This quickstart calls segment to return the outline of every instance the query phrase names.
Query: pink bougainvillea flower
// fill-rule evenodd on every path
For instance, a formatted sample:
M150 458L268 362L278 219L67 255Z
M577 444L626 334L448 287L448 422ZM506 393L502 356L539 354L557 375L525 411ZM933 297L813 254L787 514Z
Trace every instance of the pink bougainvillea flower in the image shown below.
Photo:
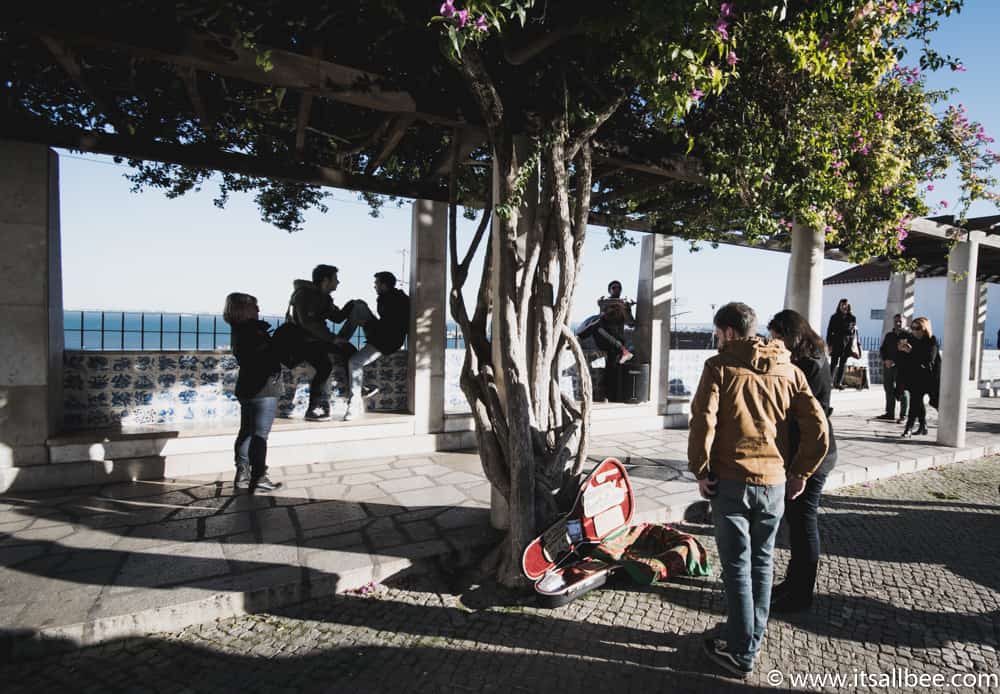
M680 81L680 76L677 72L673 72L670 76L670 80L674 82L676 82Z
M728 29L729 24L724 18L720 18L716 23L713 29L720 35L723 40L729 40Z
M883 115L880 111L876 111L874 115L877 120L881 120L883 119Z
M729 66L734 66L738 63L739 59L736 53L732 51L730 51L726 59Z
M908 10L910 14L915 15L919 13L922 9L923 2L912 2L907 6L907 10Z
M932 184L928 184L927 189L929 192L934 190L935 188L936 187Z
M733 11L733 7L732 3L728 2L723 2L720 6L720 13L723 18L728 18L732 16Z
M689 94L690 99L695 102L698 102L704 95L704 91L697 89L693 89Z
M954 71L961 72L966 72L966 70L965 66L959 63L952 67L953 72Z
M488 24L485 15L480 15L477 19L475 23L475 27L477 31L486 33L488 30Z
M455 13L458 21L458 28L464 28L468 21L469 16L469 12L467 9L463 9Z
M455 10L453 0L446 0L441 6L439 11L440 15L446 18L450 18L455 15Z
M940 205L944 208L948 208L949 204L948 201L944 200L942 200L941 202L940 200Z

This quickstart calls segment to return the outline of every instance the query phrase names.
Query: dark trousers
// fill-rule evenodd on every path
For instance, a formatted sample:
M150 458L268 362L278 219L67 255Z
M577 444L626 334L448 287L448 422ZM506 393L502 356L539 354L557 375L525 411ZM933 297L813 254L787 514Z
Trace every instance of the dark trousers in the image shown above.
M818 509L823 487L827 478L827 473L817 473L810 477L802 494L794 500L786 502L784 516L789 530L791 555L785 580L785 584L794 596L805 599L812 596L820 553L820 538L818 528Z
M895 409L897 382L899 377L898 366L883 368L883 384L885 395L885 413L891 416L895 416ZM904 389L900 397L900 418L906 418L909 410L909 392Z
M833 384L836 388L842 385L844 372L847 360L850 356L849 350L836 351L831 354L830 366Z
M267 440L277 409L278 397L264 397L251 399L241 399L241 423L234 446L236 467L249 466L252 478L257 479L266 473Z
M327 402L328 381L333 368L329 352L331 346L321 342L306 342L301 345L298 355L301 360L312 366L315 372L310 382L308 410L323 405Z
M906 423L906 429L912 429L915 421L922 427L926 427L926 406L924 400L925 391L909 390L910 410Z

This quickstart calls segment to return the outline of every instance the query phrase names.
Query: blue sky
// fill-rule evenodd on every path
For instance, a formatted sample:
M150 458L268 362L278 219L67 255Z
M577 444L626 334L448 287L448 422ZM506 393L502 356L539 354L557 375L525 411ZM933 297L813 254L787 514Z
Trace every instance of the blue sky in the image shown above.
M367 206L349 191L333 190L328 213L311 212L302 231L289 234L261 222L251 197L234 195L224 211L212 206L213 188L170 201L157 191L134 195L122 174L128 169L100 156L60 151L60 182L65 308L219 313L227 292L242 291L258 296L263 313L283 313L293 278L307 278L312 267L321 262L340 266L342 283L334 298L341 303L352 297L373 299L372 273L387 268L406 280L401 250L410 246L410 206L384 208L379 219L370 218ZM764 319L782 308L787 262L787 254L722 246L691 253L684 242L675 243L675 312L680 323L709 323L713 306L737 299L750 303ZM934 43L940 51L961 57L968 71L961 73L944 70L929 77L932 88L956 87L961 91L952 101L966 104L971 119L983 122L988 132L1000 140L1000 93L993 56L995 27L1000 26L1000 4L985 0L968 0L964 12L944 21ZM634 298L639 257L639 246L604 252L607 234L601 227L590 227L573 315L575 322L591 314L610 279L621 279L627 295ZM958 188L946 182L938 186L929 202L947 199L953 207ZM978 204L972 214L994 214L992 205ZM826 275L849 266L826 261ZM467 239L475 225L465 222L462 236Z

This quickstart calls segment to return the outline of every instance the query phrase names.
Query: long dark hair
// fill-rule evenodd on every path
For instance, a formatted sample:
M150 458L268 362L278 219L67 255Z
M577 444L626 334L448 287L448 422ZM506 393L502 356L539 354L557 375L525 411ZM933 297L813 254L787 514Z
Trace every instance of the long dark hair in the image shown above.
M826 353L826 346L823 340L811 327L802 315L793 310L787 309L776 313L766 327L781 338L791 353L793 360L798 360L806 358L820 358Z

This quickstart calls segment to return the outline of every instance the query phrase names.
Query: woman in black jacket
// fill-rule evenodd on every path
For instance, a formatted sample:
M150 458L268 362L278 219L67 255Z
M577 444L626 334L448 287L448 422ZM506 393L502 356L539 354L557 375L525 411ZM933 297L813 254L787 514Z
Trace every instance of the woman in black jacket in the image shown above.
M776 612L794 612L806 610L811 607L820 552L820 539L818 529L818 508L824 484L837 459L836 441L830 418L831 373L826 356L826 348L822 340L798 312L785 310L776 314L767 326L773 339L781 339L791 353L792 363L804 373L813 394L826 414L829 431L829 446L827 454L820 466L808 479L803 493L794 500L786 501L784 517L789 527L791 556L785 580L775 586L772 592L772 609ZM790 429L788 457L790 461L798 447L799 433L793 422Z
M826 339L830 354L830 365L834 388L842 388L843 376L847 360L851 355L851 349L856 328L856 319L851 312L851 306L847 299L843 298L839 302L836 312L832 315L829 321Z
M939 348L929 319L925 317L914 318L911 328L911 335L901 342L899 346L900 371L904 386L910 395L910 408L902 438L909 438L914 434L927 435L925 395L931 396L931 402L935 402L938 389L938 370ZM919 424L919 428L913 432L915 422Z
M235 488L268 491L279 488L282 484L271 482L266 473L267 439L276 414L278 400L283 391L281 364L277 352L273 347L268 323L259 320L259 307L255 297L240 292L227 295L223 318L230 325L232 350L240 366L235 391L241 407L241 423L234 446L236 467Z

